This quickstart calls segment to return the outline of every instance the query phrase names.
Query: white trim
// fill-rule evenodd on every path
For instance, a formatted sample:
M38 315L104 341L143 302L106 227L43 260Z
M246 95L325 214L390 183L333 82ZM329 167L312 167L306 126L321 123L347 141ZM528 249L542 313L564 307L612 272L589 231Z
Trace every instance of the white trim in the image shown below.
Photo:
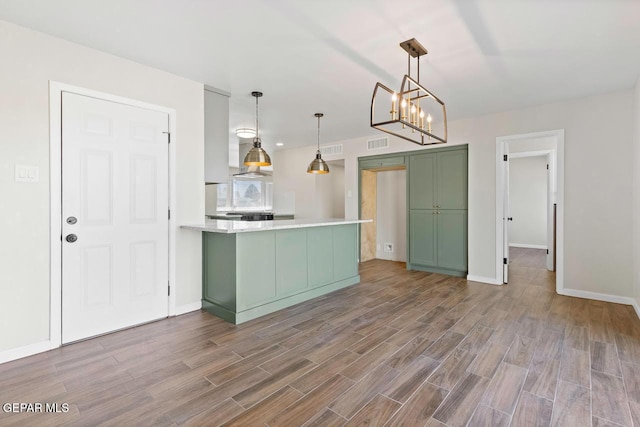
M58 345L54 345L51 341L44 341L0 352L0 364L26 357L40 353L45 352L58 347Z
M489 284L496 285L502 285L504 284L500 281L499 281L494 278L483 277L481 276L467 275L466 280L470 281Z
M495 215L496 221L495 225L496 237L495 243L496 255L496 280L503 283L503 260L504 256L503 241L503 226L504 186L505 179L504 172L503 157L506 152L506 144L513 141L551 137L556 137L556 155L555 174L557 178L556 186L557 190L556 197L557 210L556 249L556 292L562 294L564 287L564 163L565 129L547 131L498 137L496 139L496 198Z
M178 316L184 314L202 309L202 301L186 304L176 307L175 311L175 315Z
M538 249L547 249L547 245L538 245L519 243L509 243L510 248L511 247L519 248Z
M632 305L635 311L639 319L640 317L640 305L637 299L633 298L632 299Z
M171 212L171 218L169 222L169 258L168 263L171 292L169 299L168 316L175 315L176 311L176 243L177 227L176 223L177 211L175 196L176 192L176 143L177 139L176 128L176 110L127 98L49 80L50 126L50 194L49 199L50 221L50 292L49 345L48 349L60 347L62 334L61 327L62 320L61 305L62 296L61 283L62 272L61 261L62 250L61 245L61 150L61 138L62 120L61 116L62 92L68 92L132 106L156 111L168 114L169 118L169 131L171 135L171 144L169 144L169 208ZM25 357L30 354L24 354L20 357Z
M513 153L509 153L509 157L512 158L522 158L531 157L546 156L553 153L553 150L541 150L539 151L517 152Z
M573 297L602 301L607 302L635 306L636 302L633 298L629 297L620 296L587 291L572 289L563 288L562 292L558 292L558 294Z

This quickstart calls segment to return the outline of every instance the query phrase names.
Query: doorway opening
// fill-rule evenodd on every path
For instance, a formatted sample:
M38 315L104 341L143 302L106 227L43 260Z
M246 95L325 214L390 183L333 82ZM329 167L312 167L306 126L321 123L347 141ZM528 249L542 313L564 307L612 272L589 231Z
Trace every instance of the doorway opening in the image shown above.
M542 278L558 292L563 288L563 202L564 130L553 131L497 138L496 203L496 267L497 283L507 283L512 279Z
M370 219L374 222L362 224L361 229L360 261L364 262L374 259L381 259L402 262L406 262L406 224L407 216L406 193L406 166L394 166L369 169L362 169L360 179L361 186L360 197L360 217Z

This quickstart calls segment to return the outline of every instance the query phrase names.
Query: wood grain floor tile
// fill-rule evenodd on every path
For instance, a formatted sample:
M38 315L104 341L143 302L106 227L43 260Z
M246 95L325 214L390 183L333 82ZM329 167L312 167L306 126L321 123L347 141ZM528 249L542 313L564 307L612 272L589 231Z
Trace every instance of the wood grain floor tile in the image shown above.
M418 337L406 344L390 357L389 357L385 363L391 367L398 369L403 369L411 363L423 353L428 348L434 343L432 341L422 337Z
M340 372L344 376L353 380L358 381L368 374L377 366L384 362L393 354L398 350L398 348L388 343L382 343L359 358Z
M595 371L592 371L592 415L601 418L612 421L625 426L631 426L631 422L624 384L622 378Z
M402 404L379 394L368 403L348 422L344 425L349 427L364 426L383 426Z
M469 422L468 426L487 427L508 427L511 421L511 416L507 414L484 405L479 405Z
M483 376L487 378L492 378L499 365L510 347L491 342L489 342L479 353L474 360L472 364L468 367L468 371L477 375Z
M423 353L423 355L431 358L437 360L441 361L445 359L456 347L465 337L464 335L454 332L446 332L441 338L436 341L428 348Z
M461 378L465 376L468 366L474 361L476 356L464 350L458 348L438 367L428 379L429 382L437 386L451 391Z
M553 401L555 397L560 365L560 360L554 359L534 358L530 364L528 374L523 389L534 395Z
M383 364L377 367L368 375L358 382L350 389L343 394L328 407L338 414L348 419L352 417L361 409L377 394L382 391L399 375L399 371Z
M264 425L265 420L270 419L284 410L305 395L289 386L286 386L272 394L246 411L225 423L224 425L230 427L260 426Z
M521 367L502 362L498 368L486 391L485 395L483 399L483 403L490 407L512 415L515 409L516 404L527 374L527 370Z
M617 376L622 376L620 362L617 355L615 344L611 344L594 341L590 341L591 357L591 369L597 371Z
M387 386L382 394L391 398L398 402L402 403L406 402L409 398L432 373L439 365L439 362L432 359L420 356L409 365L395 378Z
M626 388L628 399L632 401L640 403L640 365L639 365L624 362L621 364L624 381Z
M594 416L592 418L592 427L624 427L619 424Z
M516 335L505 357L504 362L526 368L529 364L537 347L538 341L533 338L517 335Z
M241 404L246 409L251 407L264 398L270 395L287 384L311 370L317 365L307 359L302 359L289 365L285 366L280 370L250 386L244 389L238 393L232 396L234 400Z
M375 260L360 265L361 284L234 326L208 313L195 312L114 333L13 362L0 364L0 401L72 402L69 413L44 418L39 414L0 414L0 425L16 426L33 425L217 425L232 421L244 425L331 425L388 420L386 425L449 427L460 425L500 425L508 423L512 409L511 425L601 426L640 425L640 321L631 306L556 295L553 273L546 270L544 250L513 248L509 285L497 287L433 273L406 270L403 263Z
M515 427L533 426L538 427L549 426L551 421L553 406L553 401L531 394L527 392L523 392L520 398L514 414L511 425Z
M359 355L348 350L345 350L302 376L291 383L291 386L304 393L307 393L333 376L337 373L344 369L359 358Z
M559 381L557 393L553 409L551 425L560 427L567 426L582 426L591 424L590 403L590 394L589 389L566 381Z
M467 374L452 390L433 415L435 419L453 427L465 426L473 414L485 391L489 382L488 379L472 374Z
M324 411L329 403L339 397L353 385L353 381L338 374L336 374L324 383L309 393L294 405L282 411L274 417L265 421L270 427L285 426L283 427L302 425L313 418L319 413Z
M424 383L416 392L388 422L387 426L411 426L424 425L429 419L444 400L448 394L447 390L438 387L428 383Z
M590 381L590 371L589 352L578 350L566 346L563 351L561 362L560 373L559 378L582 386L587 388L591 388Z
M589 351L589 338L588 329L584 327L573 325L568 325L565 329L564 343L565 347L567 347L582 351Z
M348 421L329 409L327 409L315 418L303 424L303 427L339 427L344 425Z

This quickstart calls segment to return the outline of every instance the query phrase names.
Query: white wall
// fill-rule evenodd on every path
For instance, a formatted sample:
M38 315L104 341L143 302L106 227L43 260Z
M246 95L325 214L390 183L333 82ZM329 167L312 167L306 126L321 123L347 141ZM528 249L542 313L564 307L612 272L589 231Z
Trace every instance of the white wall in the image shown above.
M173 140L176 145L176 175L177 193L173 195L177 204L174 213L178 224L200 222L204 213L203 122L203 85L148 67L5 22L0 21L0 57L4 58L0 71L0 190L2 198L0 213L0 295L0 352L48 341L49 331L49 81L56 81L175 109L177 125ZM176 229L176 302L178 307L200 302L201 297L201 237L199 233ZM27 184L14 182L14 168L16 164L36 165L40 170L40 182Z
M633 112L634 129L633 162L633 212L633 271L634 293L636 304L636 310L640 317L640 286L640 76L635 86L634 97L634 114Z
M376 197L377 206L376 219L376 258L406 262L406 170L397 170L395 171L382 171L376 173L377 192ZM386 243L391 243L393 248L393 252L385 252L384 248Z
M318 175L316 178L316 192L318 199L317 201L318 211L316 216L320 218L344 218L344 166L337 164L329 164L330 172L329 174Z
M547 247L547 163L546 156L536 156L532 157L512 158L509 161L509 173L510 215L513 219L509 224L509 244L511 245Z
M469 275L496 279L495 216L495 203L496 137L560 129L565 129L565 271L564 288L628 297L632 296L632 239L629 231L632 225L632 188L633 90L612 93L449 122L449 145L469 143ZM421 148L409 142L392 137L388 148L372 151L366 149L366 139L379 138L380 134L373 131L369 136L331 143L343 143L344 154L339 157L327 156L327 160L345 158L345 217L356 218L358 214L358 192L357 158L361 156L413 150ZM303 151L299 149L282 151L278 156L282 160L295 158L287 151ZM300 180L299 174L291 172L286 175L291 180ZM306 148L310 159L313 150L311 146ZM310 191L301 184L300 191ZM616 215L611 215L612 207L616 208ZM450 113L456 106L448 106Z

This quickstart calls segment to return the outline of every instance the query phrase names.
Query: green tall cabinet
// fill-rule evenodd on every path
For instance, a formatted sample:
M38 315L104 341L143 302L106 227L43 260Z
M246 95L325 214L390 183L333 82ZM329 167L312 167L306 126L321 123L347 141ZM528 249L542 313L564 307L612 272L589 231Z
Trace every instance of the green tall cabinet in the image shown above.
M465 146L438 150L431 150L410 155L408 169L408 221L408 257L407 268L460 276L465 276L467 272L467 150Z

